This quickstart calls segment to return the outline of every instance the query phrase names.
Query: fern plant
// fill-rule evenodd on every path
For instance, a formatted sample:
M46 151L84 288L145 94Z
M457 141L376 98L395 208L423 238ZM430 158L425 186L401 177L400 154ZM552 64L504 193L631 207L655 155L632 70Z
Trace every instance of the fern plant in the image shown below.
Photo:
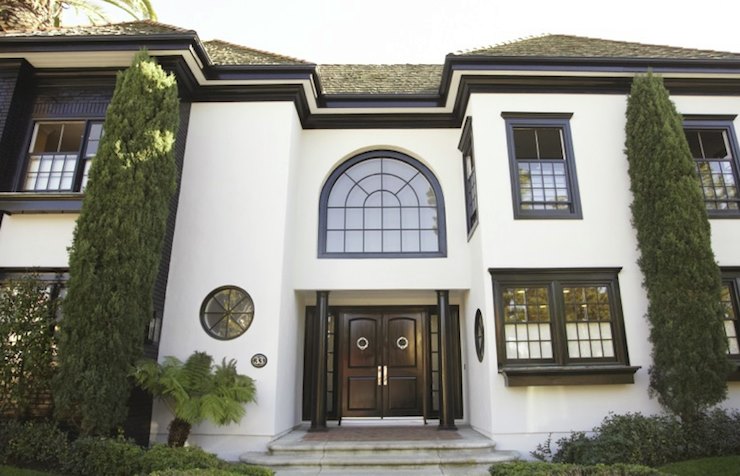
M138 362L132 374L135 380L141 387L166 403L174 415L174 420L169 424L168 445L175 447L182 447L188 438L192 426L206 420L210 421L220 426L240 422L246 412L244 404L255 401L255 387L253 378L237 373L235 358L228 361L224 358L221 364L213 365L213 357L203 352L194 352L184 363L175 357L167 355L161 364L149 359Z

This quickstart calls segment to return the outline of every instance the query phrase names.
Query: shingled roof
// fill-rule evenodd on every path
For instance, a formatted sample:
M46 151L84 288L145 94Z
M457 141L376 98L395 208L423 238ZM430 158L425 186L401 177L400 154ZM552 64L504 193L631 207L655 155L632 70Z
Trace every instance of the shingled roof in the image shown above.
M16 30L0 32L0 37L34 37L63 36L128 36L149 35L183 33L196 33L194 31L149 20L100 25L88 25L57 27L45 30L30 31Z
M335 64L336 65L318 65L323 94L436 94L439 90L443 66L437 65L404 64L382 65Z
M311 64L308 62L300 59L259 50L238 45L220 40L210 40L203 43L208 54L214 64L225 65L286 64Z
M720 51L694 49L591 38L567 35L543 35L457 53L452 56L526 57L611 58L687 59L698 60L730 59L735 60L740 59L740 54Z

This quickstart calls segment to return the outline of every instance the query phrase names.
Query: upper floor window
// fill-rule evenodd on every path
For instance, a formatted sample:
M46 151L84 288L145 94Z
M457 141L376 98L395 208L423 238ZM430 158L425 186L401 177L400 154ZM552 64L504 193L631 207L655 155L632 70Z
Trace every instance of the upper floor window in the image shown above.
M696 166L708 214L714 217L740 214L740 194L738 190L739 179L738 174L738 148L731 120L689 120L684 121L684 130L692 156L696 162Z
M319 229L319 257L367 258L374 257L438 257L446 255L444 199L439 184L430 170L418 161L402 153L382 150L363 153L348 160L335 169L322 189L320 200Z
M458 148L462 152L463 160L463 170L465 193L466 214L467 232L470 237L478 223L478 208L477 189L475 163L473 149L472 122L472 118L468 117L465 122L460 142Z
M728 345L728 353L732 359L740 360L740 347L738 339L738 335L740 332L740 323L738 320L738 309L740 309L740 269L733 268L732 270L723 270L723 279L721 295L721 302L723 310L723 323Z
M103 121L60 121L58 122L39 122L35 124L29 149L26 171L22 186L23 191L46 192L64 192L83 191L86 184L91 160L97 151L103 128Z
M582 218L569 123L570 114L546 113L539 114L529 113L503 113L506 122L515 218Z
M496 325L499 368L506 377L509 385L581 383L630 383L636 368L629 366L617 275L618 269L499 270L491 268L496 314ZM580 377L567 382L566 375Z

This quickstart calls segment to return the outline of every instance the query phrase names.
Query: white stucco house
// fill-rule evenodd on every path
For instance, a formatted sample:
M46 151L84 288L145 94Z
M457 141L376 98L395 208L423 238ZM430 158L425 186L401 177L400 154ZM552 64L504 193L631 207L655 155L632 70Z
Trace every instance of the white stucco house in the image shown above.
M649 69L662 76L681 115L702 179L716 258L723 272L729 358L740 363L737 334L740 305L740 151L735 130L740 126L740 54L551 35L445 56L437 65L321 65L218 41L201 41L196 32L151 22L0 34L0 279L34 270L53 283L66 280L67 252L117 72L143 47L178 78L181 101L181 124L176 151L181 173L155 296L156 311L147 338L150 355L186 357L196 350L238 360L240 371L256 379L257 399L240 425L194 427L190 441L229 459L259 449L305 421L318 430L341 420L423 420L442 427L468 426L497 443L497 448L529 452L550 433L592 429L610 412L660 412L659 404L647 396L650 355L645 295L630 215L631 196L624 149L626 101L632 77ZM130 428L160 441L170 418L165 408L137 399ZM740 384L732 380L725 406L740 408Z

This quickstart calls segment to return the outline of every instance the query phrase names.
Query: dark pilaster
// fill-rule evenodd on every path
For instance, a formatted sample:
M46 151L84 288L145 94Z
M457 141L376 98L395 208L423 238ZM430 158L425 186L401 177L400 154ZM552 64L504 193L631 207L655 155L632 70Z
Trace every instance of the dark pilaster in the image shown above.
M440 348L441 356L441 393L439 429L444 430L457 430L454 422L455 398L454 384L452 370L453 366L452 359L452 340L451 317L449 305L449 290L438 290L437 294L438 316L439 316L441 345Z
M316 344L316 350L313 365L315 378L312 386L313 400L311 410L311 424L310 431L326 431L327 427L326 423L327 419L326 404L326 368L327 350L326 345L328 318L329 311L328 302L329 291L317 291L316 320L314 327L315 332L313 337Z

